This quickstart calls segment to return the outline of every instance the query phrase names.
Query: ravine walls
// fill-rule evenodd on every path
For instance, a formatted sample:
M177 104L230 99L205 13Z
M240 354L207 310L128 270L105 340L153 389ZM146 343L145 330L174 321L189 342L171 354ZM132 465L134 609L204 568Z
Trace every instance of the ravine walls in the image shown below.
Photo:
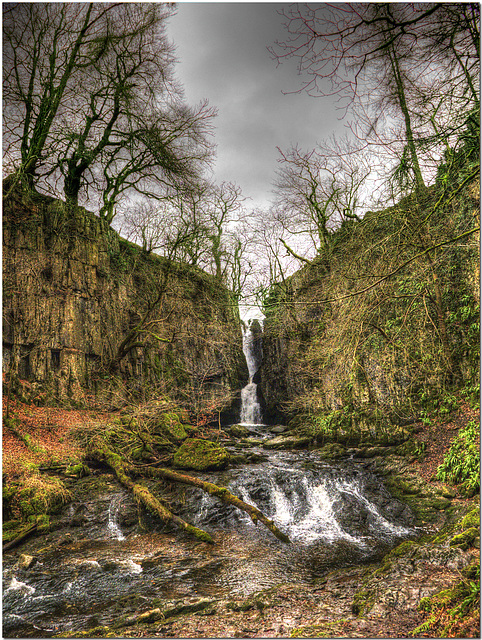
M43 196L16 192L8 197L3 206L3 352L4 384L22 386L23 393L35 400L49 395L64 402L83 403L91 395L104 395L107 403L115 406L131 393L139 398L169 394L193 411L229 409L247 377L237 306L229 292L205 272L143 251L137 246L124 240L100 218L82 208L68 208L63 202Z

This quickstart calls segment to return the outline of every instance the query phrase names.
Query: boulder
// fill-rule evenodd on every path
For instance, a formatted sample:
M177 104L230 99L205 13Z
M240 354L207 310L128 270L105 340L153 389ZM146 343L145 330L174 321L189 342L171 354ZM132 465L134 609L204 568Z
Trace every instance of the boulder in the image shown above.
M251 432L246 426L238 424L235 424L228 427L227 430L230 435L237 438L244 438L249 436Z
M263 443L263 448L270 449L291 449L304 448L309 444L311 439L307 437L293 436L285 436L281 435L269 440L268 440Z
M160 415L157 420L157 423L153 430L154 433L168 438L168 440L180 441L185 440L188 436L188 432L191 428L190 425L186 425L182 424L180 418L177 413L171 412L167 412Z
M290 429L291 428L285 425L277 425L270 428L271 433L280 434L284 433Z
M196 438L191 438L186 440L178 449L174 455L174 465L184 469L193 469L199 471L222 469L229 463L229 455L228 451L219 445L213 442Z
M27 570L28 569L38 560L36 558L30 555L21 553L19 557L18 564L19 568Z

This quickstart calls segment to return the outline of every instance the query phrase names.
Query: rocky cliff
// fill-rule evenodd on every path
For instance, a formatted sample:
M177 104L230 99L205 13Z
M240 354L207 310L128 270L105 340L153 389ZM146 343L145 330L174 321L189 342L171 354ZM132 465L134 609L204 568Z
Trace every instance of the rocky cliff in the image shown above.
M237 307L229 292L210 276L200 270L143 252L139 247L124 240L102 220L83 208L68 209L63 202L39 195L14 193L3 204L3 352L4 379L10 387L23 380L22 392L39 401L47 395L66 401L83 402L92 394L115 406L128 395L143 398L168 394L193 411L227 408L247 377Z
M396 206L376 213L370 212L360 221L346 223L332 235L330 248L291 277L273 287L265 301L266 322L263 343L262 390L270 420L285 420L295 415L315 423L317 433L339 428L362 430L392 418L396 424L409 423L424 407L450 405L455 388L469 394L478 385L479 325L479 238L478 232L479 181L462 176L451 187L451 191L442 195L435 189L428 190L424 197L409 196Z

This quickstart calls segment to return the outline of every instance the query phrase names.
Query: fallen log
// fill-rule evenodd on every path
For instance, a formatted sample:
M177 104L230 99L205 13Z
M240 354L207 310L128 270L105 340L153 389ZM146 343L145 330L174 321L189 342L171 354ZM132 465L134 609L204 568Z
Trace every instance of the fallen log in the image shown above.
M22 530L14 539L7 543L2 546L2 552L8 551L8 550L17 546L25 539L32 534L37 530L38 524L36 523Z
M230 492L227 488L221 487L209 482L164 468L153 467L149 467L142 472L154 477L161 477L173 481L197 487L201 489L210 495L217 498L226 504L230 504L247 513L255 524L259 521L269 529L273 535L283 542L290 543L288 536L278 529L272 520L270 520L257 508L245 502Z
M257 508L245 502L230 492L228 489L200 479L164 468L156 467L146 467L141 470L126 462L116 453L112 451L103 443L92 451L92 456L102 462L106 462L113 470L120 483L130 490L141 503L154 513L164 522L170 521L183 530L206 542L213 543L212 537L205 531L193 526L171 512L145 487L136 483L126 474L129 473L147 475L153 478L162 478L199 488L210 495L247 513L255 524L260 522L277 538L285 543L290 543L289 537L277 528L273 521L269 519Z
M132 466L123 461L121 457L104 446L100 449L94 451L92 455L100 461L105 461L113 470L120 483L132 492L138 501L142 504L150 511L156 514L162 522L172 522L181 529L201 540L208 543L213 544L214 542L211 536L203 530L188 523L168 510L147 488L134 482L126 473Z

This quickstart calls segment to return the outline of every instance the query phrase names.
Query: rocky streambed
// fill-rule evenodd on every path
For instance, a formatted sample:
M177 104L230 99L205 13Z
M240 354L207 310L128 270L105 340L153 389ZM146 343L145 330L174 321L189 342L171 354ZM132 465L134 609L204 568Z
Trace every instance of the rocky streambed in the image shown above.
M243 440L232 441L231 456L245 462L223 471L204 475L260 508L291 536L291 545L283 544L228 505L219 504L194 489L171 488L171 499L180 513L213 534L215 545L198 542L159 526L148 514L140 511L128 493L120 490L113 477L100 469L89 477L70 481L74 499L54 521L51 533L30 540L4 556L4 637L12 637L278 637L403 637L423 620L417 605L469 570L477 558L476 503L454 500L450 490L433 487L411 472L406 458L392 454L355 459L327 460L317 451L281 450L257 428ZM463 517L471 508L472 516Z

